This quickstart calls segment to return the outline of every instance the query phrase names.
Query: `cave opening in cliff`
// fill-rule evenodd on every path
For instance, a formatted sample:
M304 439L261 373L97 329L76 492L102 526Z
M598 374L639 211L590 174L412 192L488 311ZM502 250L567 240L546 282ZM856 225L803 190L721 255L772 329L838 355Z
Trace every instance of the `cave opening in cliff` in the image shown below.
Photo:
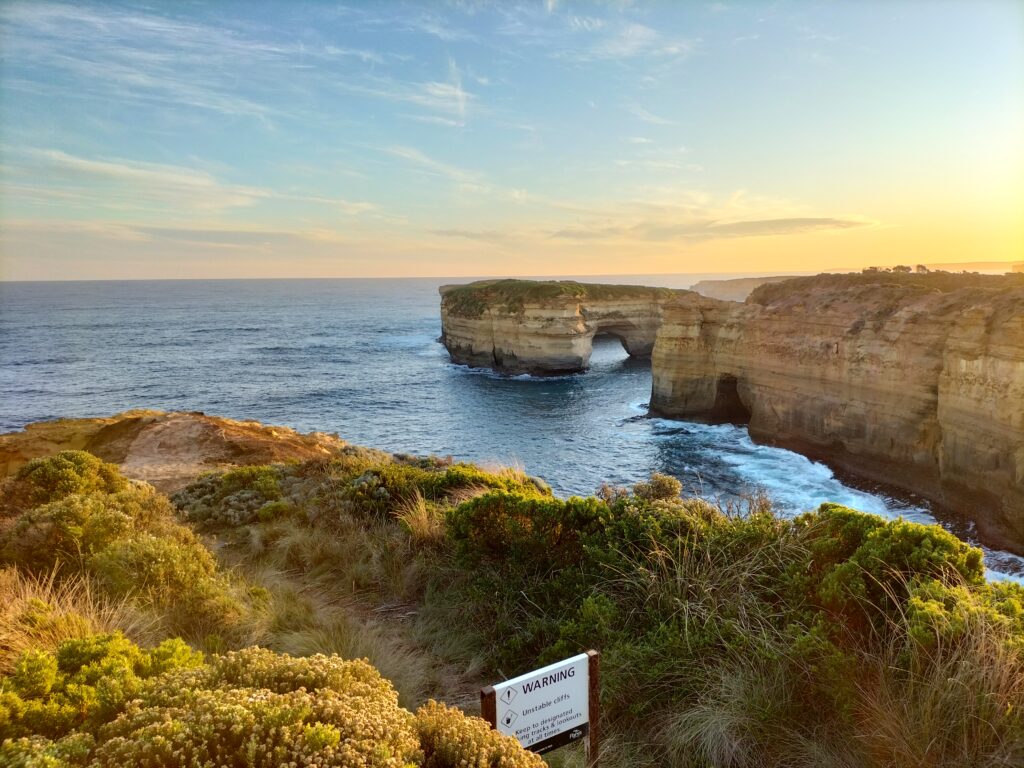
M738 390L738 382L736 376L725 374L718 377L715 402L711 414L712 418L716 421L738 424L749 424L751 413L740 397Z
M592 343L591 366L604 364L609 365L621 363L629 358L623 338L616 334L602 331L594 336Z

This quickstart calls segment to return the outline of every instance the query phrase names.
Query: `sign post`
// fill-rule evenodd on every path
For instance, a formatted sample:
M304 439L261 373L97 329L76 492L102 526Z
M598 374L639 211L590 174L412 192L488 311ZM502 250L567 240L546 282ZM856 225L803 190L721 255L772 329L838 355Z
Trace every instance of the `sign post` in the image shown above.
M501 733L515 737L524 748L542 754L585 738L587 747L587 766L596 768L598 760L599 714L599 651L592 650L501 683L481 689L481 716Z

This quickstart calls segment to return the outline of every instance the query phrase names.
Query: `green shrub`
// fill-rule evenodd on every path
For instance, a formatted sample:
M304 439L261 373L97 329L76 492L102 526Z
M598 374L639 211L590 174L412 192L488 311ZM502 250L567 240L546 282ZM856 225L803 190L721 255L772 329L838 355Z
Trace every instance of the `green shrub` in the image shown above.
M8 505L25 509L61 499L73 494L92 493L114 493L127 487L128 483L113 466L84 451L63 451L50 457L33 459L19 470L9 491Z
M203 657L179 640L166 640L150 652L141 649L118 632L66 641L54 651L29 651L17 660L13 674L0 680L0 740L29 736L61 737L78 728L91 728L114 717L126 703L140 692L143 680L173 669L195 667L201 663Z
M58 565L66 578L80 573L94 580L109 598L127 599L161 614L165 626L171 633L192 635L195 626L201 634L231 626L240 620L245 610L229 581L218 570L214 557L190 530L177 522L168 500L147 486L133 486L114 493L75 494L30 510L18 518L3 542L3 558L33 573L50 573Z
M89 560L90 569L112 595L123 596L136 592L160 603L185 599L201 585L207 584L215 577L216 563L209 551L200 545L188 546L161 538L152 537L114 541Z
M281 483L288 475L287 467L259 465L241 467L219 474L214 473L205 476L173 496L174 504L184 512L189 521L202 524L233 526L249 524L260 518L270 519L280 512L282 504L287 505Z
M176 523L173 508L166 498L148 486L132 486L113 493L94 492L70 495L38 507L21 515L7 535L0 539L4 559L33 571L51 570L58 562L81 571L88 560L116 542L139 536L159 536L187 545L196 543L192 532Z
M982 551L960 540L937 525L924 525L903 520L888 521L835 504L825 503L816 512L796 518L795 525L805 527L809 550L809 562L795 578L794 585L805 593L810 601L833 614L842 615L847 626L859 631L884 629L884 624L895 617L916 585L933 580L945 583L961 583L980 590L985 584Z
M656 472L651 475L650 481L636 484L633 488L633 493L639 497L650 500L662 499L663 500L680 498L682 490L682 483L676 478Z

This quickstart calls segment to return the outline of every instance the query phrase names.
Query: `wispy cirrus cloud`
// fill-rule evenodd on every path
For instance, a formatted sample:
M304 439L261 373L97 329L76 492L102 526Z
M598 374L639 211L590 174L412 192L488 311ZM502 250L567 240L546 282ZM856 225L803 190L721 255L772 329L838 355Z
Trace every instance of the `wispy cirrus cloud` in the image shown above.
M549 58L576 63L646 59L675 60L689 56L696 48L698 40L665 34L622 13L597 14L555 13L558 9L557 4L545 10L535 6L521 5L498 6L505 19L499 28L500 33L520 45L542 50Z
M446 178L464 185L482 186L482 179L480 174L434 159L416 148L407 146L393 146L382 149L387 154L403 160L425 173Z
M442 237L463 239L497 245L505 245L515 238L514 234L508 231L492 229L477 230L456 228L436 229L429 230L430 234Z
M416 116L419 120L455 127L463 127L468 117L470 104L476 99L475 95L464 88L461 71L454 59L448 58L448 76L446 80L410 82L383 75L372 75L358 80L338 81L332 86L341 91L367 96L387 101L404 103L424 108L432 114Z
M136 210L192 211L212 213L253 206L266 201L291 201L327 207L344 214L354 216L379 213L379 209L374 203L226 182L201 168L106 157L85 157L57 149L5 147L4 152L8 159L3 174L42 199L47 198L123 211ZM12 186L4 184L5 191L12 192Z
M579 27L589 32L599 32L586 46L565 52L561 57L582 61L607 59L620 60L642 56L665 57L677 57L689 55L694 49L694 41L668 38L649 26L633 22L627 22L614 25L594 25L592 21L590 25Z
M556 239L577 240L624 239L651 242L699 241L735 238L800 235L812 232L845 230L870 226L876 222L860 218L822 217L791 217L741 221L698 220L678 222L651 220L625 226L570 227L555 231L550 236Z
M634 116L644 122L653 125L665 126L675 124L675 121L653 113L637 104L633 104L628 106L628 111Z
M104 97L121 104L136 104L156 108L200 109L226 116L254 118L268 124L274 120L318 119L312 95L323 88L410 104L464 122L473 96L463 87L461 69L449 57L446 77L434 79L410 78L401 66L388 73L389 66L407 61L409 55L323 41L308 42L279 37L240 18L223 18L212 24L177 20L173 15L100 5L16 2L0 5L0 28L6 57L23 68L60 73L61 77L21 77L5 86L51 96L75 99ZM418 17L407 22L408 30L454 40L464 37L445 33L441 21ZM281 105L286 99L295 103L286 110ZM78 83L89 83L84 92ZM371 20L383 25L387 19Z

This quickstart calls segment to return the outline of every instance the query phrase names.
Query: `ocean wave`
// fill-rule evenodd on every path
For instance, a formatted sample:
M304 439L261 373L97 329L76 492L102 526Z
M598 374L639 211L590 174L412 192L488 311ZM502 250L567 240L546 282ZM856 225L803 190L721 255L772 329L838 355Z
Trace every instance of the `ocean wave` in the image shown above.
M526 373L518 374L508 374L499 372L489 368L481 368L450 362L446 365L451 369L463 374L483 377L495 380L506 381L539 382L538 383L575 380L583 374L579 373L548 376L540 376Z

